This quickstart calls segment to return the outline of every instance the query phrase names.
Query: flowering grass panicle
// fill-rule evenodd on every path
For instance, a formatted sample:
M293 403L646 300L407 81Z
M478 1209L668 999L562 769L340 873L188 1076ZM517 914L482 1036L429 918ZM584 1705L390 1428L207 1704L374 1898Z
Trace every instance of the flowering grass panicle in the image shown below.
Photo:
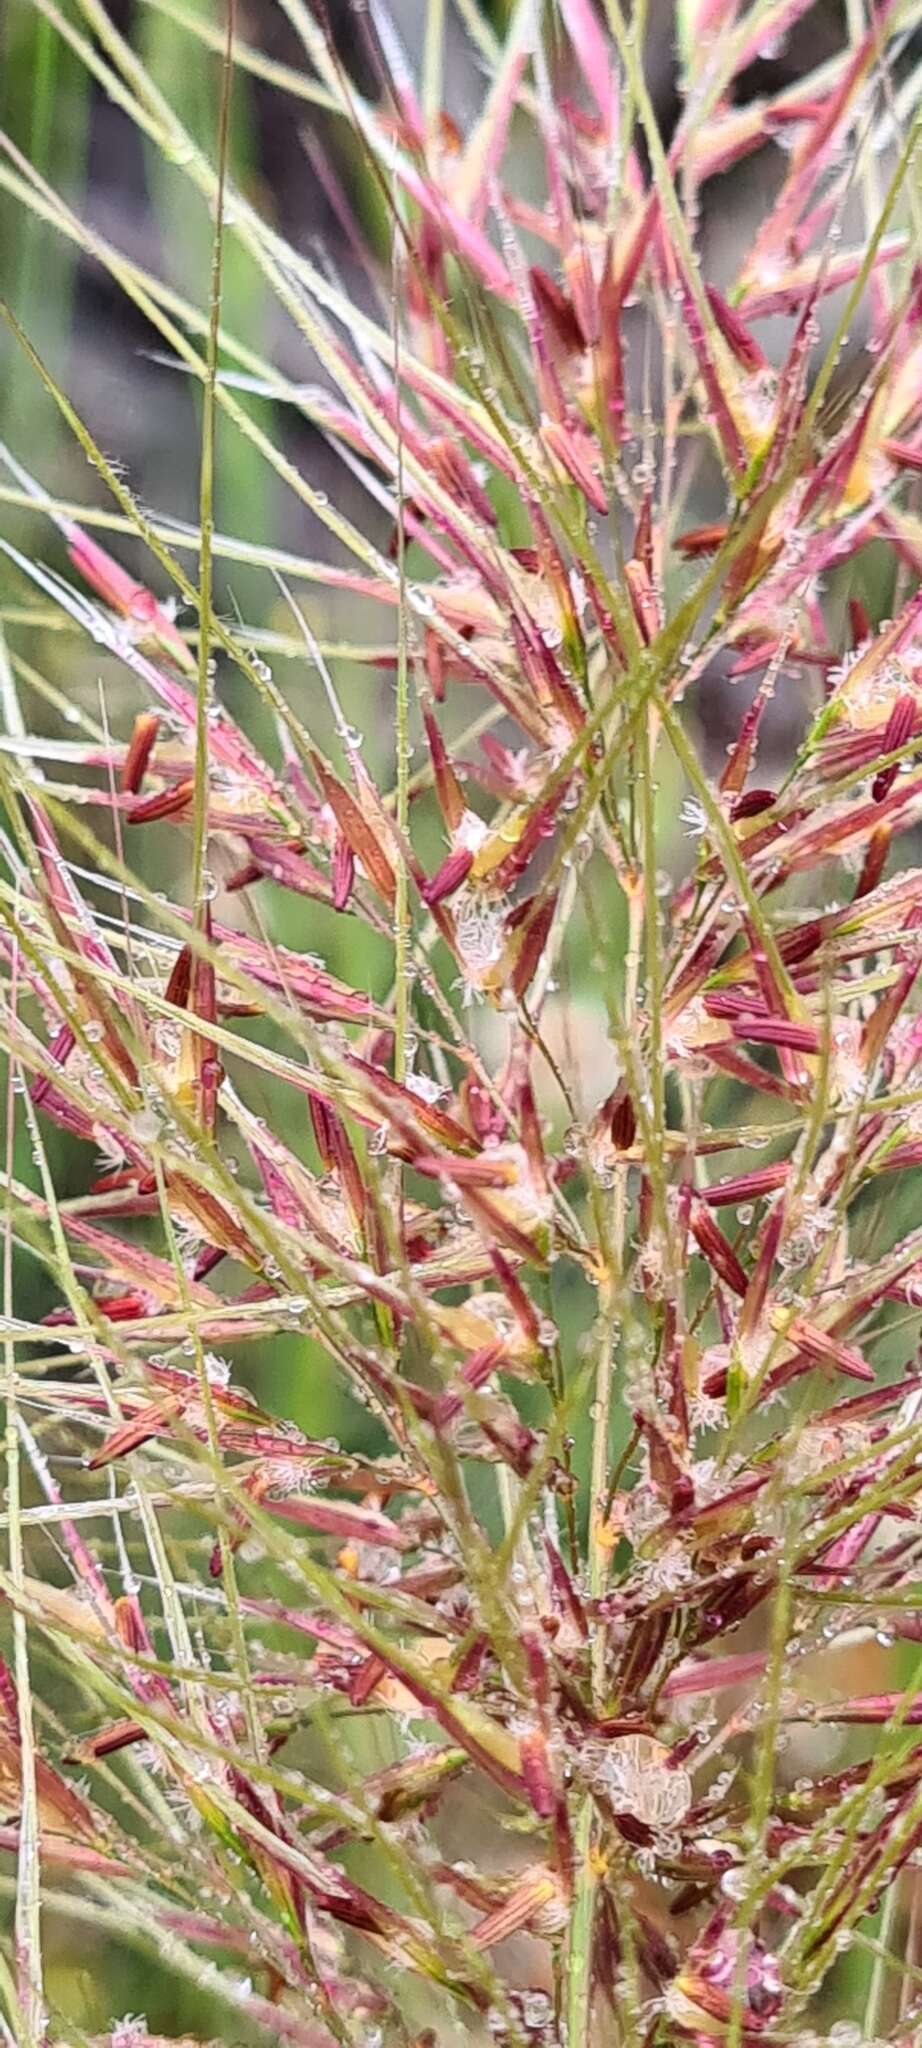
M354 65L310 0L280 0L298 59L268 58L254 16L152 2L220 91L207 141L187 129L102 0L33 0L41 20L213 225L201 302L140 267L0 134L0 183L35 229L108 277L200 398L200 522L145 509L9 308L9 345L95 479L84 514L31 469L13 422L2 455L0 1016L6 1063L3 1366L7 1424L0 1753L10 1937L0 1975L6 2041L153 2048L163 2035L132 2012L88 2033L46 1967L59 1920L158 1958L222 2040L371 2048L490 2041L512 2048L828 2048L917 2041L922 2027L922 1676L920 1672L922 964L922 523L919 4L851 5L831 53L778 88L770 63L809 13L803 0L681 0L679 112L667 134L648 87L646 9L578 0L427 11L418 64L382 1L353 15ZM348 241L347 279L268 220L234 160L234 99L255 77L329 140L323 177ZM317 554L218 529L222 463L240 450L273 477ZM233 259L289 323L280 361L238 335L222 292ZM754 159L759 218L724 231L716 283L709 230ZM443 110L456 31L473 53L467 125ZM230 602L240 563L262 605L251 625Z

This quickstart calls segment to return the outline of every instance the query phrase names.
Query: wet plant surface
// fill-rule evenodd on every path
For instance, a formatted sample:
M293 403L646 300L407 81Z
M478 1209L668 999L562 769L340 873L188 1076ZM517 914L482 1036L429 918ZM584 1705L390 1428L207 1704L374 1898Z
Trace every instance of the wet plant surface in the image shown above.
M432 0L414 40L375 5L350 41L299 0L283 0L293 61L271 55L254 17L161 4L149 10L210 85L187 123L144 48L97 0L35 1L42 48L86 73L158 164L168 218L190 217L185 284L116 245L10 136L0 135L0 180L23 225L125 298L195 429L197 516L137 497L111 427L99 436L37 329L5 307L10 362L70 451L72 491L58 490L8 411L0 499L0 959L6 1114L2 1328L6 1439L0 1683L5 2039L143 2048L171 2039L409 2048L466 2040L543 2048L851 2048L920 2037L922 1796L918 1500L922 1490L920 945L922 316L914 11L884 3L776 89L751 85L809 14L797 0L683 6L678 19L679 105L666 133L646 78L660 24L578 0L451 18ZM286 237L250 176L236 110L251 78L322 124L305 144L348 262ZM751 233L722 235L719 283L702 228L754 161L760 211ZM157 1958L149 2020L111 2011L120 1953ZM283 497L310 550L257 536L242 476ZM81 1998L54 1961L62 1925L98 1959ZM467 125L444 110L456 40L478 88ZM252 517L237 531L221 518L226 474Z

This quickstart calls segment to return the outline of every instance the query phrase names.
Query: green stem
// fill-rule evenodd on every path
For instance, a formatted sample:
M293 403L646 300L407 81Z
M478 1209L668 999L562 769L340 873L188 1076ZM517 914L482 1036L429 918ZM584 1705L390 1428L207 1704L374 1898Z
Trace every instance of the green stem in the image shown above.
M213 564L215 439L224 229L224 198L226 182L236 0L226 0L226 33L218 132L218 161L209 298L209 318L204 367L199 502L200 547L199 556L199 622L198 675L196 699L195 770L193 813L192 900L197 908L202 900L208 836L208 716L212 686L211 639L213 600Z
M396 818L399 850L396 866L396 890L394 910L395 1039L394 1060L395 1080L404 1081L408 1062L410 920L407 865L404 853L409 827L410 744L409 737L409 678L406 591L406 543L404 509L403 437L400 427L401 390L399 329L395 315L394 338L394 370L398 409L398 429L396 455L398 603L397 626L396 777Z
M23 2048L39 2048L47 2032L44 2003L40 1910L41 1865L36 1765L27 1623L19 1602L23 1594L25 1561L22 1537L19 1423L14 1340L8 1336L4 1342L6 1427L5 1436L10 1580L18 1597L12 1616L13 1657L18 1713L20 1805L15 1908L15 1937L18 1985L15 2011L10 2016L18 2020ZM13 1302L13 1198L15 1099L13 1092L15 1069L11 1054L7 1067L6 1210L3 1252L3 1313L7 1327L12 1328ZM10 1000L14 1016L18 1008L18 950L13 952Z
M875 1954L864 2019L864 2035L870 2042L881 2033L887 1994L888 1971L893 1968L891 1950L899 1908L900 1883L894 1882L886 1893L880 1922L879 1945Z
M592 1940L595 1912L597 1878L591 1859L594 1811L593 1799L587 1795L579 1813L575 1834L577 1880L570 1930L567 1962L566 2009L568 2048L589 2048L592 2020L591 1978Z

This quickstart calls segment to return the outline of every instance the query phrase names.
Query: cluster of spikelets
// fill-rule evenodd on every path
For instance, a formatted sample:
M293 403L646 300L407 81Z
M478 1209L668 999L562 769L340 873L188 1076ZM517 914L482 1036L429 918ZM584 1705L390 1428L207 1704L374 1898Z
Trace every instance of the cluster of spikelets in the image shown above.
M283 691L253 637L214 610L211 561L232 545L203 525L200 580L186 576L175 530L141 512L41 363L32 364L110 491L102 521L141 536L187 613L153 597L7 453L3 547L10 603L1 950L9 1122L36 1162L27 1182L5 1161L7 1238L45 1265L60 1305L32 1326L6 1290L8 1660L0 1687L1 1846L19 1852L6 2040L86 2040L46 2006L38 1894L143 1947L224 2002L228 2035L314 2047L470 2041L740 2048L918 2039L922 1977L912 1961L922 1858L922 1693L890 1642L919 1640L922 1229L908 1227L922 1150L921 881L909 836L922 818L922 525L911 510L922 459L922 278L915 270L913 13L885 3L814 76L768 100L737 95L738 78L806 12L800 0L710 0L683 16L685 101L667 154L648 99L639 40L612 0L604 31L588 0L516 8L505 41L464 8L490 81L469 136L421 101L383 9L363 19L381 93L363 102L314 16L287 0L306 68L272 75L352 122L393 229L378 318L282 241L182 132L96 0L55 29L214 208L217 251L235 233L300 329L320 382L296 387L204 319L81 225L6 143L3 182L113 274L205 390L206 420L247 435L337 542L333 567L288 557L286 598L312 690ZM22 579L139 687L127 735L89 718L68 743L26 738L16 692L32 689ZM381 611L367 663L396 688L396 766L382 774L342 713L310 590L324 584ZM301 1333L375 1420L379 1454L312 1439L260 1402L260 1348L276 1333ZM700 192L776 136L788 145L762 218L722 292L705 282L695 246ZM222 364L314 420L370 494L368 530L336 510L268 437ZM304 934L346 918L392 947L390 984L376 997L272 937L269 884L304 900ZM699 685L717 672L744 710L716 782L697 752ZM166 820L185 852L185 896L167 903L134 870L144 833ZM686 872L663 889L659 785L683 790L694 836ZM66 576L16 547L16 503L43 503L71 558ZM270 762L217 699L222 676L242 676L279 736ZM885 542L892 617L875 622L855 593L870 544ZM54 1125L79 1142L84 1192L56 1195L46 1147ZM569 1000L587 958L600 1031L588 1074ZM793 735L785 775L765 778L762 721L777 694ZM700 473L722 496L718 523L690 529L683 509ZM524 130L541 161L540 192L516 189ZM154 2048L144 2021L121 2019L110 2048ZM848 329L861 328L849 390L834 383ZM262 60L238 37L224 75L248 69ZM843 1970L861 2005L835 2020ZM221 44L204 15L182 31Z

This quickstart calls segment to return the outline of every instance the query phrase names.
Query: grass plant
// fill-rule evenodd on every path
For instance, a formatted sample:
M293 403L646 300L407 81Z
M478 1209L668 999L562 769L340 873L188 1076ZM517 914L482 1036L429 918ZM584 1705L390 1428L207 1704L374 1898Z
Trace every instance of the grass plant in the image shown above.
M922 315L919 0L853 1L840 22L795 0L679 0L677 113L670 130L649 84L663 17L613 0L421 5L401 29L381 0L332 22L321 0L251 8L143 0L129 27L99 0L16 0L6 30L18 97L0 139L7 389L0 454L0 1035L5 1064L2 1320L6 1466L0 1572L1 2034L14 2048L157 2048L164 2039L320 2047L908 2048L922 2037L922 1523L922 1226L922 867ZM119 297L195 434L196 507L145 502L101 393L80 403L68 340L76 279ZM105 102L142 155L164 263L155 271L99 223L72 170ZM335 234L323 248L284 232L259 184L255 95L294 126ZM819 15L826 51L777 85L772 64ZM80 1997L56 1961L63 1930L94 1959Z

